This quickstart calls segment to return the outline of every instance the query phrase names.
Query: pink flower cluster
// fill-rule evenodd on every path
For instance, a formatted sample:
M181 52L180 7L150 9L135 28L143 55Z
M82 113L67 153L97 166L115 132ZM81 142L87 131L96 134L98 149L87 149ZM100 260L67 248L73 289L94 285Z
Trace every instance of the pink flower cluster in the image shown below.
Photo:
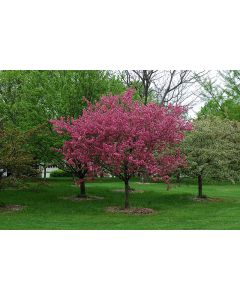
M153 103L145 105L133 100L133 90L129 89L122 95L102 97L101 100L94 105L89 104L78 119L63 119L51 121L56 131L60 134L66 134L71 138L63 144L62 152L68 164L75 166L87 168L89 170L106 170L112 174L117 176L126 182L133 176L142 173L161 178L163 181L168 182L168 176L178 168L184 165L185 161L180 152L179 145L183 138L186 131L191 130L191 123L184 118L185 111L184 107L169 105L166 107Z

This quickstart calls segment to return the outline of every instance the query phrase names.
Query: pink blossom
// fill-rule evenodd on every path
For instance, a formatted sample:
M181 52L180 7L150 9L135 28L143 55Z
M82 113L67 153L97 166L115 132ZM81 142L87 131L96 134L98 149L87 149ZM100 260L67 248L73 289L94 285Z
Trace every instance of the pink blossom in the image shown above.
M66 161L70 164L79 165L80 168L84 167L88 169L96 169L109 172L113 175L117 176L126 183L132 177L140 173L146 173L150 176L161 178L164 182L169 183L169 175L177 169L185 164L185 159L181 155L179 147L180 142L183 140L185 132L191 130L191 123L184 118L186 108L170 104L166 107L153 103L145 105L133 100L133 90L129 89L123 95L113 96L104 96L95 105L89 104L78 119L63 119L51 121L56 131L60 134L68 134L71 139L63 144L62 152Z

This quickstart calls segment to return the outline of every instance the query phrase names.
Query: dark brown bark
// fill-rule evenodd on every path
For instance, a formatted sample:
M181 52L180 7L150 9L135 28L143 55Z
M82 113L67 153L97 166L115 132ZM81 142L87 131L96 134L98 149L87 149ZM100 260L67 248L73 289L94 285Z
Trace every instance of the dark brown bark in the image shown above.
M201 198L203 197L202 190L202 175L198 175L198 197Z
M129 185L128 181L125 181L125 209L129 208Z
M179 186L180 184L180 180L181 180L180 176L180 172L177 172L176 179L176 180L178 184Z
M80 197L86 197L85 180L84 182L83 180L80 184Z
M142 84L143 89L142 93L142 97L144 101L144 104L147 105L148 101L149 93L149 89L153 79L152 78L152 77L156 71L152 70L144 70L140 71L134 70L133 72L138 76Z

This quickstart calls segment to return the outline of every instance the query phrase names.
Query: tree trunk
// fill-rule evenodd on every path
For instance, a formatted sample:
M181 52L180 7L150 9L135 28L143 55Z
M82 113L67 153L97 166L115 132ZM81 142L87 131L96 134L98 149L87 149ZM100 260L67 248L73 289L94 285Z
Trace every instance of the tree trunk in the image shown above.
M2 179L3 177L1 173L0 174L0 191L2 187Z
M125 209L129 208L129 186L128 181L125 181Z
M177 172L176 179L176 180L178 184L179 186L180 184L180 180L181 180L180 176L180 172Z
M47 167L44 165L43 169L44 167L44 181L46 179L47 169L46 171Z
M143 183L147 183L149 178L148 177L146 174L143 174L141 177L141 182Z
M203 197L202 190L202 175L198 175L198 197L201 198Z
M144 105L147 105L148 100L148 96L146 91L145 93L144 100Z
M86 197L85 180L84 182L83 180L80 184L80 197Z

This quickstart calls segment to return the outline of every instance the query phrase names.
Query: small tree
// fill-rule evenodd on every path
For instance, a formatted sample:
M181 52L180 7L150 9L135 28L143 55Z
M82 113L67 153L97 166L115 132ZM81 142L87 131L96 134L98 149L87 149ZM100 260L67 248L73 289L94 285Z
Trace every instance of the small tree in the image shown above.
M94 168L89 155L88 149L84 148L83 145L80 145L77 138L72 135L73 133L72 129L73 129L70 118L66 120L62 118L63 119L57 120L52 120L51 122L54 126L56 132L61 135L66 135L69 140L66 140L61 148L56 150L63 155L62 167L68 170L72 174L76 184L80 186L80 190L79 197L86 197L85 179L87 175L92 175Z
M0 173L0 181L4 171L6 171L11 174L12 178L20 178L26 176L32 175L36 173L32 166L34 162L30 152L25 147L28 139L31 132L21 132L15 129L6 129L2 128L0 131L0 168L1 172Z
M72 162L77 158L79 162L91 164L109 172L123 181L125 185L125 208L129 208L129 180L134 176L142 172L152 175L159 176L163 181L168 182L168 175L178 168L184 161L179 152L178 145L184 136L184 131L190 130L191 126L183 117L184 108L170 105L167 108L153 103L142 105L138 102L133 100L133 91L129 90L122 95L102 97L101 101L93 105L89 104L88 108L83 111L83 115L75 120L62 120L53 122L60 132L67 131L72 139L64 145L74 145L77 151L68 151L69 161Z
M195 120L193 124L193 131L187 135L182 145L183 151L186 154L189 165L187 172L189 174L197 177L198 187L198 197L203 198L203 178L226 179L233 181L239 177L239 169L240 161L239 157L240 149L240 123L227 120L215 117L197 120Z

